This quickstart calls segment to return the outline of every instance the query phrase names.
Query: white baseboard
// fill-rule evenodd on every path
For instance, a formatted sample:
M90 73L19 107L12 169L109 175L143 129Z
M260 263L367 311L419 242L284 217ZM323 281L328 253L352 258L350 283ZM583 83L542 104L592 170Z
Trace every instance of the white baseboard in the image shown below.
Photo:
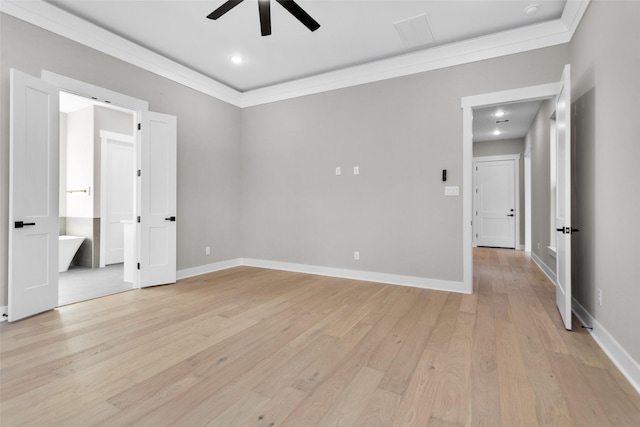
M179 270L177 272L177 279L183 279L191 277L214 272L230 268L236 267L242 265L242 259L237 258L237 259L228 260L190 268Z
M1 306L0 309L0 322L9 320L8 319L8 306Z
M345 269L272 261L252 259L242 259L242 265L278 270L288 271L342 278L397 285L415 287L425 289L436 290L460 293L468 293L463 282L459 282L409 276Z
M554 272L533 252L531 252L531 258L545 274L556 287L557 285L557 278L555 272Z
M592 327L592 329L588 330L592 337L614 364L628 380L638 393L640 393L640 364L631 357L628 353L602 325L574 298L572 302L572 308L573 312L583 325Z

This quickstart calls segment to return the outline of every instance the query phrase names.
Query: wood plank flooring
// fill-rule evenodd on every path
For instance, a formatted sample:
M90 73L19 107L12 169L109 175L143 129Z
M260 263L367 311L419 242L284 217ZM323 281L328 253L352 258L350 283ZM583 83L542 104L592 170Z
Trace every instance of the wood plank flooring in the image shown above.
M555 307L554 287L522 251L483 249L474 250L474 295L465 295L247 267L241 267L180 281L175 285L132 291L67 306L12 324L0 324L0 424L4 426L342 426L640 426L640 397L577 322L573 332L565 331Z

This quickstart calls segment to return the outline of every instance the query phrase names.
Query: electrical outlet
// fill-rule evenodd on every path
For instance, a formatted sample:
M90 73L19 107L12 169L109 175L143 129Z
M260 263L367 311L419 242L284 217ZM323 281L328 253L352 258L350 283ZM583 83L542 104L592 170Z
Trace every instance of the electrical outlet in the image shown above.
M336 167L335 170L335 175L341 175L341 169L340 167Z
M354 254L354 260L359 260L360 258L360 253L357 251L355 251Z
M602 306L603 302L603 293L601 289L597 289L597 293L598 305L601 306Z
M205 255L211 255L211 249L208 245L206 248L205 246Z
M354 175L359 175L360 171L359 170L359 166L354 166L353 171Z

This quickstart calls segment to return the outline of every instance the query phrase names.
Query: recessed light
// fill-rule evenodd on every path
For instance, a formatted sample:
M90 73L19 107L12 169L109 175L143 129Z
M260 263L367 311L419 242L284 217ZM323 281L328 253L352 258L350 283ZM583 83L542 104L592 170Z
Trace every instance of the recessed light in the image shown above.
M537 13L540 8L540 5L536 4L531 4L524 9L524 12L528 15L532 15L536 13Z
M501 110L497 111L494 115L496 117L501 117L505 115L505 112Z
M493 135L497 135L496 136L501 134L500 130L498 130L496 129L493 133Z
M244 58L242 56L236 55L234 55L229 58L229 59L232 63L236 64L240 64L244 62Z

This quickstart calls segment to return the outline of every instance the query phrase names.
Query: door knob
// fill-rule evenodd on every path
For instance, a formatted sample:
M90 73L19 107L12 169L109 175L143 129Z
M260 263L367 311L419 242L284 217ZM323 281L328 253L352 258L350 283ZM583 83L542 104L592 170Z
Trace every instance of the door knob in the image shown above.
M510 217L514 217L514 214L509 214L506 216Z
M176 221L176 217L174 216L170 216L172 217L165 218L165 220L174 222Z
M15 228L22 228L25 226L33 226L37 224L35 222L29 223L25 223L22 221L15 221Z

